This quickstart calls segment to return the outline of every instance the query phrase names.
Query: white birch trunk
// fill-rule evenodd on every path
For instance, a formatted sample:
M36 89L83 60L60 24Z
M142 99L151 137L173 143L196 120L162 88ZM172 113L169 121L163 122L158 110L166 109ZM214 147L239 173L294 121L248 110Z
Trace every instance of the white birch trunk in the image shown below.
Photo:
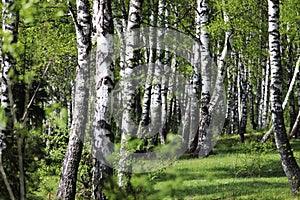
M151 98L150 113L151 113L150 117L151 125L150 129L155 135L159 133L160 135L160 142L161 144L165 144L165 139L162 134L161 128L162 126L161 122L162 106L162 97L161 93L162 81L161 75L163 71L164 47L161 42L163 40L164 34L161 30L157 30L157 53L158 59L157 59L155 64L153 77L152 84ZM158 22L158 26L162 26L163 24L164 6L163 0L159 0L158 5L158 15L159 19Z
M145 90L144 95L142 101L142 110L141 121L139 122L139 126L138 130L137 135L140 138L144 138L147 133L149 132L150 114L151 95L152 91L152 80L154 69L156 57L156 34L152 27L149 28L150 31L149 36L149 46L150 46L148 59L148 68L145 86ZM154 10L152 12L150 18L150 22L151 26L155 26L156 25L155 20L156 22Z
M118 174L118 185L126 190L130 190L130 175L126 172L131 168L126 164L129 154L127 150L128 144L128 140L131 135L136 133L132 112L134 109L134 105L135 87L130 79L134 77L134 67L138 65L137 54L139 53L133 48L138 44L140 37L138 32L133 30L140 27L141 19L142 4L142 0L130 0L130 4L128 18L127 32L128 34L126 48L126 55L125 60L126 60L124 72L122 79L124 80L123 84L124 87L122 97L123 95L122 101L123 100L124 109L122 121L122 127L121 144L119 165Z
M284 121L282 99L282 71L280 49L279 17L279 0L268 0L268 11L269 17L268 21L269 45L270 62L271 70L270 96L272 116L272 120L274 125L274 130L275 142L280 155L283 169L290 183L291 187L292 194L295 194L299 192L300 184L300 170L298 165L294 157L292 149L287 136Z
M167 45L164 47L165 51L163 66L162 80L161 95L161 109L162 107L161 114L161 138L163 138L164 139L160 141L164 143L166 138L168 125L167 124L167 120L168 100L168 80L170 77L170 61L171 55L169 51L170 47L169 48L168 44L164 44ZM164 3L162 11L164 11L165 17L165 19L162 25L163 25L164 28L165 26L168 32L169 16L169 12ZM168 37L167 34L166 37Z
M111 103L111 92L114 86L114 76L113 72L114 68L112 63L113 45L112 36L114 32L113 26L111 6L111 1L109 0L102 1L94 0L94 15L95 19L94 24L96 28L97 46L96 55L95 84L96 97L94 109L93 132L93 158L94 162L93 171L93 198L98 200L107 199L103 191L105 184L112 174L112 169L107 164L106 158L113 152L112 140L113 136L111 124L111 115L110 111Z
M60 181L57 194L57 198L68 199L75 199L76 189L77 173L82 151L84 133L86 129L87 117L87 112L88 96L89 92L88 85L89 70L88 57L90 52L91 46L91 21L89 1L85 0L77 0L76 4L77 6L77 20L74 12L70 7L72 17L75 25L76 31L78 54L78 65L76 70L75 89L75 95L73 115L73 119L71 127L70 136L67 151L64 159Z
M209 34L206 28L208 24L209 13L208 0L197 0L197 15L200 15L200 37L199 35L200 41L200 45L201 75L202 79L201 102L200 112L199 129L199 134L198 143L195 151L192 155L202 156L200 157L207 156L211 152L210 145L209 137L207 131L210 122L209 105L210 100L211 96L211 72L210 74L212 62L211 54L209 48Z
M195 150L195 140L199 139L195 137L198 136L195 132L198 128L199 119L200 115L198 101L199 96L200 74L200 60L201 56L200 49L200 44L194 46L194 52L192 60L193 68L194 69L193 74L191 78L191 87L188 88L187 94L189 95L188 100L188 104L184 104L184 105L188 105L188 110L186 110L184 119L189 121L185 122L184 120L185 123L189 122L189 134L187 143L188 147L188 151L191 152ZM195 19L196 37L198 41L197 40L198 44L200 42L201 18L197 10L196 12ZM198 9L200 9L199 6L201 5L198 5Z

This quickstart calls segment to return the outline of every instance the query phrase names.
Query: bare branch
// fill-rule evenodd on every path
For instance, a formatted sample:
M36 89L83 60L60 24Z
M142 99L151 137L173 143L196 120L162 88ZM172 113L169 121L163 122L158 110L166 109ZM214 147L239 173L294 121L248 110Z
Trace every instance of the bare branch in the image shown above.
M68 8L70 12L70 14L72 18L73 22L75 26L76 32L80 31L81 29L79 24L76 18L76 15L72 5L69 0L67 4L68 6Z
M0 147L0 171L4 181L7 189L9 193L10 198L11 200L15 200L15 198L11 187L8 181L7 176L4 169L2 161L2 150Z
M41 81L40 81L37 87L34 92L33 97L32 95L31 99L26 108L21 119L21 122L24 122L28 114L28 111L34 100L38 90L40 88L41 82ZM52 63L52 60L50 60L47 65L45 69L41 78L42 81L43 79L47 72L49 68Z

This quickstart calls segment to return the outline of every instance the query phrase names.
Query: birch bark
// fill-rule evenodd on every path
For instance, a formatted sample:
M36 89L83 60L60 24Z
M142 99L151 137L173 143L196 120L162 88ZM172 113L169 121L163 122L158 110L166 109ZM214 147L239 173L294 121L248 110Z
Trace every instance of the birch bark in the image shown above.
M275 142L280 155L283 169L289 181L291 186L291 190L292 194L296 194L299 190L300 186L300 170L298 165L293 154L293 152L287 136L284 121L282 101L282 71L280 49L279 17L279 0L268 0L268 12L269 16L268 20L269 46L271 72L270 95L271 108L272 114L272 118L274 129Z
M88 85L89 68L88 61L88 57L90 52L91 46L91 21L89 1L87 0L76 0L77 10L77 20L73 10L69 4L69 6L71 15L73 19L75 25L76 31L77 45L78 51L78 65L76 70L75 97L74 104L73 117L71 128L69 141L67 150L62 167L62 171L59 185L57 194L57 198L68 199L75 199L76 189L77 173L81 156L83 143L83 139L84 133L86 129L87 117L87 106L89 90Z
M165 139L162 133L162 100L162 96L161 92L162 86L162 79L161 74L164 73L163 68L164 51L164 47L162 41L164 37L164 33L161 29L157 31L157 54L158 58L155 65L152 83L151 102L150 108L151 131L154 131L154 134L159 133L160 138L160 142L161 144L165 144ZM164 24L164 0L159 0L158 3L158 26L163 28Z
M151 102L152 84L152 80L154 69L155 62L156 58L156 34L152 27L150 27L149 30L150 31L149 36L149 46L150 46L148 59L148 68L145 86L145 90L144 95L142 101L142 108L141 121L139 122L139 126L137 134L138 137L142 138L144 134L148 132L149 131L148 126L150 122L150 106ZM152 11L150 18L150 25L154 27L156 24L156 20L154 11Z
M107 164L106 158L112 153L113 149L112 143L113 135L111 128L111 115L110 110L111 92L114 86L114 78L113 74L114 68L112 59L113 49L114 48L112 38L114 32L111 7L111 0L106 0L102 1L98 0L94 0L93 10L95 19L93 24L96 29L97 44L96 57L95 82L96 99L95 99L93 127L93 158L94 162L93 171L93 198L99 200L103 200L107 199L103 191L106 182L111 178L112 170Z
M134 109L134 105L135 87L130 78L133 78L134 74L134 68L138 65L139 61L139 50L136 50L135 47L139 42L140 37L139 32L134 30L135 28L139 28L141 23L142 0L130 0L129 12L128 15L127 34L126 54L125 58L126 62L123 77L124 81L123 83L124 87L123 92L123 101L124 109L122 121L122 130L121 141L120 156L118 174L118 186L126 190L130 190L130 174L125 172L131 167L126 164L129 154L128 149L128 140L131 134L136 134L136 132L133 118L132 113Z
M208 25L209 13L209 9L208 0L197 0L197 14L199 14L200 20L200 26L199 24L200 32L200 51L201 73L202 82L201 97L200 116L199 125L198 129L199 129L198 143L195 151L193 154L195 155L201 152L202 156L206 156L210 153L211 149L209 149L209 136L207 133L207 129L210 123L209 104L211 96L211 79L210 74L212 62L211 58L211 54L209 48L209 34L206 27Z

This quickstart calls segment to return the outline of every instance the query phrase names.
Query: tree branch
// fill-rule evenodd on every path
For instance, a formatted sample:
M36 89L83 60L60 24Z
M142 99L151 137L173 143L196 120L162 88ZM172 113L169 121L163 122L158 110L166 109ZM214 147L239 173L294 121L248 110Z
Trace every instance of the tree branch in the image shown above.
M24 122L28 114L28 111L33 102L33 100L34 100L38 90L40 88L41 82L42 81L40 81L37 87L34 92L33 97L32 95L31 99L26 108L21 119L21 122ZM52 60L50 60L47 65L45 69L41 78L41 80L43 79L51 64L52 64Z
M67 3L70 14L72 19L75 26L76 32L80 32L81 34L81 28L76 18L76 15L73 8L72 4L71 4L69 0Z
M11 200L15 200L15 198L11 187L8 181L7 176L4 169L2 161L2 150L0 147L0 171L2 175L4 181L7 189L9 193L10 198Z

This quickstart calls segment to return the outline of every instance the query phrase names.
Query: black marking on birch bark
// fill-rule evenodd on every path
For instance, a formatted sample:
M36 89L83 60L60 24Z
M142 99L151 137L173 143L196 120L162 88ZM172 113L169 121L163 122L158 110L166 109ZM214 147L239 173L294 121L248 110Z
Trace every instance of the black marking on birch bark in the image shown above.
M107 76L102 78L101 78L99 82L98 81L97 89L98 89L103 85L107 85L110 84L113 88L115 86L114 81L110 78L112 77Z
M112 129L111 125L104 120L99 120L98 122L98 126L103 129L105 129L111 131Z

